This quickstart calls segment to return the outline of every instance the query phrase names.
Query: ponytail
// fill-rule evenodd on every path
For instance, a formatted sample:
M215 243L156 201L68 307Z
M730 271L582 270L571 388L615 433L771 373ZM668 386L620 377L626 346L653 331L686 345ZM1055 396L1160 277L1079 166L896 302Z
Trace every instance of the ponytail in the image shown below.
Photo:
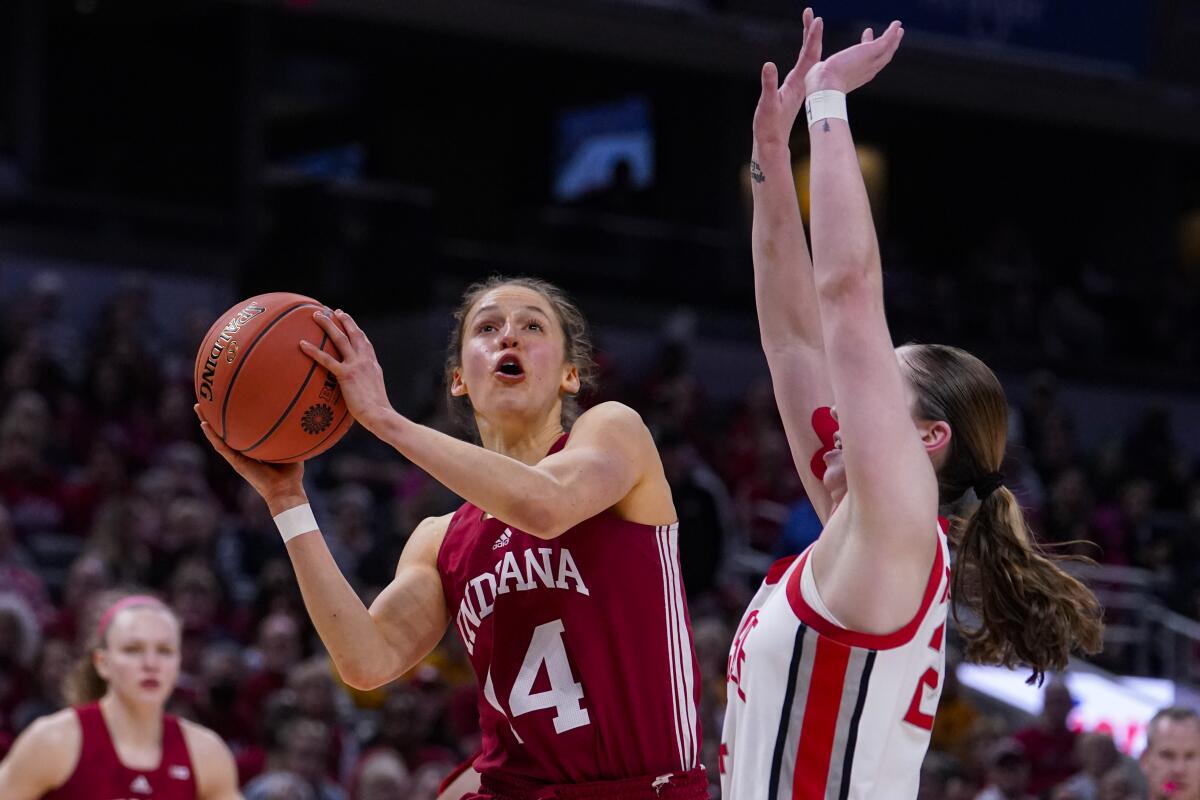
M1003 485L986 494L973 513L956 525L955 540L957 555L953 578L954 619L965 642L966 661L1012 667L1027 665L1034 671L1027 682L1041 684L1045 671L1062 671L1067 665L1072 650L1092 654L1102 649L1102 611L1095 595L1078 580L1060 569L1059 562L1085 559L1047 555L1036 543L1013 493ZM967 628L958 617L960 604L974 613L979 621L977 628Z
M107 692L107 683L98 673L93 662L92 651L89 649L79 657L64 679L62 686L63 695L68 704L73 706L84 705L97 701Z

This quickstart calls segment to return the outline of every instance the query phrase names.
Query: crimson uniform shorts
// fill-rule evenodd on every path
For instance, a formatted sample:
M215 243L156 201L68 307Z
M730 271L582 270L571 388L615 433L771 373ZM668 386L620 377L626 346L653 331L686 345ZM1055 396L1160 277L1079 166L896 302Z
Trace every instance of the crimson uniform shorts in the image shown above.
M683 773L579 784L565 784L535 787L518 786L493 777L483 776L480 793L466 794L462 800L709 800L707 775L702 766Z

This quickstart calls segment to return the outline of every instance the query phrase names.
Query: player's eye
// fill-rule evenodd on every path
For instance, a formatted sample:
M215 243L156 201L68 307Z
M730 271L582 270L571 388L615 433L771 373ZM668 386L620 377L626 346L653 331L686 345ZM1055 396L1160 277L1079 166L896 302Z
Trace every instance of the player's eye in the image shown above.
M535 321L531 321L527 326L527 328L538 331L544 331L544 326L539 322Z

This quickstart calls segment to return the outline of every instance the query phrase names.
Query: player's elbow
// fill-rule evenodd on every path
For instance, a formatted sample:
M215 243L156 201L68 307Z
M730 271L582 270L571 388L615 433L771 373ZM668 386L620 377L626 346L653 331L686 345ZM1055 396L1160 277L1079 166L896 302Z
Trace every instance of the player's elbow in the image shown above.
M870 303L881 294L881 283L879 270L866 262L852 262L834 269L820 271L816 280L816 286L819 299L823 307L842 306L856 307Z
M377 670L356 672L349 675L342 674L343 682L349 687L357 691L365 692L374 690L390 682L395 676L391 674L386 674Z
M342 682L352 689L359 691L371 691L391 681L400 671L382 658L368 658L354 661L346 659L341 660L336 663L337 670Z

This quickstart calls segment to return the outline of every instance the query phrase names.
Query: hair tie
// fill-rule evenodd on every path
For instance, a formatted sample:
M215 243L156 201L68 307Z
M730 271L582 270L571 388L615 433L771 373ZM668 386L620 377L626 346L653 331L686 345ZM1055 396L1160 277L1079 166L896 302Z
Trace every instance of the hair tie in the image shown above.
M1005 476L1000 471L995 471L984 475L975 482L972 487L977 497L981 502L992 494L999 488L1004 485Z

